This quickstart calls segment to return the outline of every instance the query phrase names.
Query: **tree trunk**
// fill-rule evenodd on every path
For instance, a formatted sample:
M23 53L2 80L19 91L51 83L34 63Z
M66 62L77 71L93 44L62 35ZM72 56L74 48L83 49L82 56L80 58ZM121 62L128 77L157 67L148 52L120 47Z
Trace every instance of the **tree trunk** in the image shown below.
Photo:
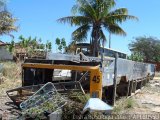
M93 55L94 57L98 57L99 53L99 46L100 48L99 44L99 40L100 34L99 36L100 31L99 33L100 29L100 24L99 23L95 23L93 26L92 38L93 48Z
M94 46L93 51L93 55L94 57L98 57L99 49L100 45L99 47L99 27L97 25L96 28L94 31L94 33L92 37L93 39L93 48ZM94 28L93 27L93 29L94 29Z

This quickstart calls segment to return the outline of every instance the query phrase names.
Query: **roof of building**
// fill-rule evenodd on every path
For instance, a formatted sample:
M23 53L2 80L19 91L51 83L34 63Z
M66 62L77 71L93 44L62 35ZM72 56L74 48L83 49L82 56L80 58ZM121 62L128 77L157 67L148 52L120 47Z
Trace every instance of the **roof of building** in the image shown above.
M4 42L0 40L0 46L4 46L9 45L8 43L4 43Z
M79 47L88 47L92 44L88 43L77 43L76 45ZM121 53L126 54L125 52L120 51L109 48L104 47L104 49L107 49L112 51ZM102 45L101 48L103 48Z

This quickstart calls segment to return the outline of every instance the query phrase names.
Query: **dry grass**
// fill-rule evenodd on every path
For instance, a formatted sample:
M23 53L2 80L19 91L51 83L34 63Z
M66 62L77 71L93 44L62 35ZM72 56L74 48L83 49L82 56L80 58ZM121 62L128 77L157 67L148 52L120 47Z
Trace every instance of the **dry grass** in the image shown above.
M133 108L138 106L138 105L134 98L130 97L132 98L128 98L124 97L125 98L122 98L116 101L116 106L114 107L113 114L117 114L118 113L119 114L124 112L125 110L125 112L133 109Z
M4 79L3 81L4 81L0 86L0 97L5 96L6 96L6 91L10 89L14 89L13 88L21 86L21 65L19 62L18 64L13 62L2 62L2 63L4 67L3 66L3 70L2 74Z

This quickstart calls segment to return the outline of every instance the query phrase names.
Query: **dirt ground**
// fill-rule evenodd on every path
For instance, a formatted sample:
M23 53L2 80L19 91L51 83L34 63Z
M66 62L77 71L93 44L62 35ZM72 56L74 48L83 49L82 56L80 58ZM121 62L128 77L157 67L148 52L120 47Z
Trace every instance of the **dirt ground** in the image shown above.
M156 112L154 113L160 113L160 80L157 80L153 79L155 80L149 82L151 83L149 84L145 87L144 87L142 91L141 91L136 95L132 97L136 100L137 104L138 102L139 107L136 108L136 112L141 112L150 113L154 112L152 113Z
M124 98L121 99L116 102L116 109L117 111L115 112L123 113L132 114L132 113L136 114L140 114L140 113L144 114L159 113L160 115L160 78L152 80L149 83L134 95L129 98L128 99ZM123 104L129 104L130 106L128 107Z
M160 114L160 75L158 74L157 73L156 77L152 80L136 94L129 98L129 100L125 98L123 98L121 99L116 102L116 106L114 109L114 113L119 114ZM0 115L1 115L6 111L7 114L12 118L19 115L20 113L20 112L17 107L18 106L13 105L12 101L9 99L6 93L7 90L15 88L21 86L21 68L20 64L17 64L9 62L10 63L4 63L4 69L5 67L3 82L0 86Z

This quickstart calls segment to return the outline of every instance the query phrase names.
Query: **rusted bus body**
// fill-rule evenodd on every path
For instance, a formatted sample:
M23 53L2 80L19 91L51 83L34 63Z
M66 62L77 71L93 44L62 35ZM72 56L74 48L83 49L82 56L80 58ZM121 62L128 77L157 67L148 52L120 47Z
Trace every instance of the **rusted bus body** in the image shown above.
M48 82L53 82L55 83L75 81L80 81L84 89L90 91L91 97L102 97L102 91L104 94L104 96L110 96L109 98L113 98L108 94L112 94L113 87L113 83L115 64L115 59L113 58L104 58L103 64L101 64L100 59L96 59L95 61L83 62L78 62L66 60L38 60L30 59L26 60L24 64L22 64L23 72L23 86L35 85L40 84L44 84ZM117 93L121 95L127 94L129 90L131 87L130 83L134 81L142 81L138 83L143 85L142 82L144 80L153 78L154 74L154 70L155 68L154 64L150 64L137 62L119 58L117 64ZM69 76L62 76L56 77L56 72L61 71L61 72L67 70L69 70L70 74ZM57 59L59 58L54 58Z
M23 68L22 77L22 81L23 79L22 85L25 86L41 84L44 84L48 82L58 83L65 82L74 82L72 81L78 82L76 81L80 82L85 89L85 90L90 92L91 97L95 97L102 98L102 73L99 66L100 63L98 62L82 62L78 63L69 61L63 61L65 60L60 61L52 60L42 60L44 61L36 60L26 60L24 64L22 64L22 70ZM60 79L57 79L56 75L55 77L55 71L56 73L58 69L59 70L62 72L66 70L70 70L67 72L70 72L70 76L60 76L59 75ZM82 78L87 71L88 75L83 78ZM81 80L84 79L86 80Z
M140 62L137 62L129 60L118 58L117 61L117 73L116 84L117 82L116 89L116 95L119 96L128 96L135 93L136 91L137 90L142 88L149 80L153 79L153 78L155 74L155 65L153 64L144 63ZM102 83L103 87L104 97L106 97L107 101L109 98L109 100L113 97L114 81L114 76L115 60L113 59L110 63L109 65L105 64L104 65L102 73L103 73L103 78Z

